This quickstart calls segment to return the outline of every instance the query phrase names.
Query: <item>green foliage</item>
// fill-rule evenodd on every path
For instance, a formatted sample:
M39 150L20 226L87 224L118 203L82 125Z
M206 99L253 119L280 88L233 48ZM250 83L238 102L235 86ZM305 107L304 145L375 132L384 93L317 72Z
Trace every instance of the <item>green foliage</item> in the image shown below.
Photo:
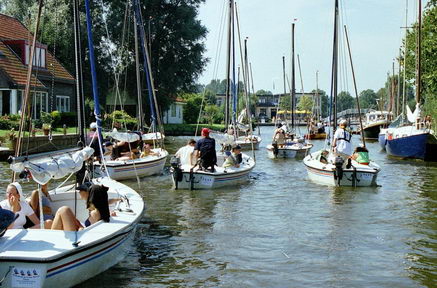
M6 115L4 116L0 116L0 129L5 130L9 130L13 129L18 130L19 128L19 119L18 119L15 117L10 117L16 115Z
M261 90L256 91L256 95L272 95L274 94L270 91L261 89Z
M377 95L372 89L366 89L368 90L363 90L359 95L360 108L365 109L372 108L370 109L375 109L377 106L377 101L376 103Z
M53 128L60 127L58 126L61 119L61 113L58 111L55 110L50 113L52 118L52 126Z
M68 126L66 127L76 127L77 125L77 113L75 112L65 112L59 113L58 111L53 111L52 114L54 120L52 126L55 128L59 128L63 127L64 124ZM56 112L57 116L53 115Z
M226 80L213 79L210 83L205 86L205 89L210 91L214 94L224 94L226 91Z
M313 97L309 95L302 95L297 105L297 109L300 110L307 111L311 111L313 107L314 104Z
M200 136L200 130L203 128L208 128L214 131L224 131L225 127L224 125L220 124L212 124L214 125L206 124L198 124L200 125L194 124L164 124L164 130L166 131L166 135L170 135L179 136L185 135L194 136L196 132L196 128L198 128L197 134L199 134L196 136Z
M47 125L51 125L53 122L53 118L51 114L47 112L41 111L40 118L43 125L45 124Z
M347 109L350 109L355 108L356 100L351 96L349 92L343 91L339 93L337 97L337 113L338 113Z
M197 94L185 94L181 97L186 101L186 105L184 105L183 112L184 122L190 124L192 124L197 123L201 106L202 102L202 96L201 96Z
M203 117L206 122L211 125L215 123L220 123L223 119L223 114L220 113L220 109L218 106L214 105L207 105L204 110L204 115Z
M104 126L109 129L112 128L112 124L115 123L120 123L122 129L133 130L138 127L138 122L136 118L132 117L127 113L124 111L116 110L109 114L105 114L104 121Z

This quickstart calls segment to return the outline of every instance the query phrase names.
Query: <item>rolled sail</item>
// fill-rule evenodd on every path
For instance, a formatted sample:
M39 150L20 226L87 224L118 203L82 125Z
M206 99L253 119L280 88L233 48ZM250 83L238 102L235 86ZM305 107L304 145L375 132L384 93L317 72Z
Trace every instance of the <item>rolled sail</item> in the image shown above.
M84 161L88 160L94 154L94 149L90 147L86 147L83 149L72 153L68 153L56 156L27 160L20 162L13 162L10 167L15 172L19 173L26 169L30 172L34 181L42 185L48 183L52 179L59 179L76 172L80 170Z

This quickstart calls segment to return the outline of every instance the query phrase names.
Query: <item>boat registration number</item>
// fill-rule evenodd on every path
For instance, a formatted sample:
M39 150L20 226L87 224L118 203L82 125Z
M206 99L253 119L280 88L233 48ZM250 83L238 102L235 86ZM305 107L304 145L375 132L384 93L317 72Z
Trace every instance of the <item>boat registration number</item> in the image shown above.
M200 184L205 186L210 187L213 185L213 181L214 182L212 178L202 176L200 180Z
M360 176L361 179L366 180L371 180L373 178L373 174L369 173L361 173Z
M11 273L12 282L11 285L13 287L20 288L41 287L41 271L42 270L33 268L27 267L13 267Z

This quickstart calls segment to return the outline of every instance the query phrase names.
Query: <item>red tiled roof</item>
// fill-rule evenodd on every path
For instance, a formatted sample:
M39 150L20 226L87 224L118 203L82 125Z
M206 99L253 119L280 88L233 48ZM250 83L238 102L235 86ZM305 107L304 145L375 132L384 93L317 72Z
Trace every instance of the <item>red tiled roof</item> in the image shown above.
M27 67L21 61L4 43L0 41L0 51L6 56L0 58L0 69L7 73L10 78L18 85L26 85L27 73ZM31 81L31 86L36 87L45 87L39 80L32 76Z
M12 39L15 40L24 40L29 42L30 45L33 38L33 34L18 20L12 17L0 13L0 40ZM56 78L61 78L69 80L74 80L74 77L63 67L61 63L55 59L51 53L47 50L47 56L46 60L47 70L54 73Z

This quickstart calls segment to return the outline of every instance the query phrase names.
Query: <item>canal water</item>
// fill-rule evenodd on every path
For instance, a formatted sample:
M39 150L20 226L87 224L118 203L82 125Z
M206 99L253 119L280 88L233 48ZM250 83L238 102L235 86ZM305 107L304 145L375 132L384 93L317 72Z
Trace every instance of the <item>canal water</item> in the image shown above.
M388 158L380 149L377 142L368 144L372 159L378 162L383 168L378 177L379 187L365 188L328 187L309 182L303 162L289 159L268 160L265 147L271 139L273 127L261 127L263 141L256 155L257 162L249 184L212 191L173 191L168 170L164 175L143 179L139 190L136 181L126 182L143 195L147 209L134 237L131 250L123 262L104 273L84 283L79 287L391 287L437 287L437 165L416 161L405 161ZM186 142L186 137L168 137L167 149L172 153ZM1 182L5 188L9 175L7 169L2 169ZM313 152L323 147L324 141L314 141Z

